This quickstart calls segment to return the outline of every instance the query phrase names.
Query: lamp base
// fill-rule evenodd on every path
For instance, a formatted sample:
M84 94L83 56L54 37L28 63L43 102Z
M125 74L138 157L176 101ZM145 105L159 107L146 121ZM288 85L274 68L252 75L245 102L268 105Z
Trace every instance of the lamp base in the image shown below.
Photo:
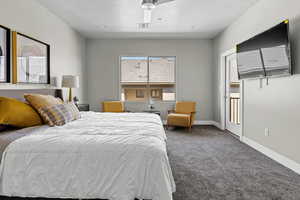
M69 88L69 102L73 101L72 100L72 88Z

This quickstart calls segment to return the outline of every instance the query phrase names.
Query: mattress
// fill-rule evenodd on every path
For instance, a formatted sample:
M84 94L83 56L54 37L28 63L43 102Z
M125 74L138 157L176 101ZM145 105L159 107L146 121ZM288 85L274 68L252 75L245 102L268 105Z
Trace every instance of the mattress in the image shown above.
M158 200L172 200L172 194L175 190L175 185L166 150L166 135L160 119L158 115L145 113L108 113L82 112L82 118L60 127L41 126L22 130L26 135L10 143L3 152L0 168L0 194L6 196L61 198L95 198L115 200L132 200L136 198Z

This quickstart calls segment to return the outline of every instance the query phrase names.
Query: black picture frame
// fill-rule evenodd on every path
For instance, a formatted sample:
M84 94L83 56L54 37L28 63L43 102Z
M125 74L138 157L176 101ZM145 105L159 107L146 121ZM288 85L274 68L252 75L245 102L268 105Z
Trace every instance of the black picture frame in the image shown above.
M6 73L5 80L0 80L0 83L10 83L11 73L10 65L11 61L11 30L8 28L4 26L0 25L0 31L1 29L6 31L6 40L5 42L6 46L5 50L6 54L5 63L6 61L5 70ZM0 52L2 55L3 50L0 44Z
M16 73L14 74L13 75L13 83L28 84L50 84L51 80L50 79L51 75L50 74L50 45L44 42L29 36L18 32L13 32L13 46L14 44L13 51L16 53L13 53L13 73ZM18 55L17 51L18 47L20 44L17 43L17 38L19 37L23 37L37 43L45 46L46 52L46 79L48 79L44 82L32 82L28 81L26 82L17 80L18 78L18 73L17 75L18 68L17 63Z

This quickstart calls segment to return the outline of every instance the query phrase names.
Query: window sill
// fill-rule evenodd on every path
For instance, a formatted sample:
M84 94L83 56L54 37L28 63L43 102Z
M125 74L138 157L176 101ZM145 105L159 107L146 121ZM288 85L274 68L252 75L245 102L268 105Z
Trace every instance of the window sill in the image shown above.
M121 101L124 103L142 103L149 104L149 102L145 101ZM171 101L154 101L154 103L176 103L176 100L171 100L173 101L169 100Z

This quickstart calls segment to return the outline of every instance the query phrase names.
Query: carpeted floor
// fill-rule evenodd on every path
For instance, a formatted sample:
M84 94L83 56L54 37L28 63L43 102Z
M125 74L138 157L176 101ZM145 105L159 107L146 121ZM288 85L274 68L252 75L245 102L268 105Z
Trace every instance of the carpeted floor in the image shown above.
M202 126L200 127L194 127L192 132L188 133L185 129L176 129L167 132L168 140L168 153L174 176L177 187L177 191L174 195L174 200L300 200L300 176L239 141L229 134L209 126Z
M229 134L210 126L199 126L193 128L192 132L189 132L185 129L176 129L167 131L168 141L168 153L176 184L177 190L174 196L174 200L300 200L300 176L244 144ZM24 200L20 198L8 198L0 197L1 200L11 200L13 199Z

